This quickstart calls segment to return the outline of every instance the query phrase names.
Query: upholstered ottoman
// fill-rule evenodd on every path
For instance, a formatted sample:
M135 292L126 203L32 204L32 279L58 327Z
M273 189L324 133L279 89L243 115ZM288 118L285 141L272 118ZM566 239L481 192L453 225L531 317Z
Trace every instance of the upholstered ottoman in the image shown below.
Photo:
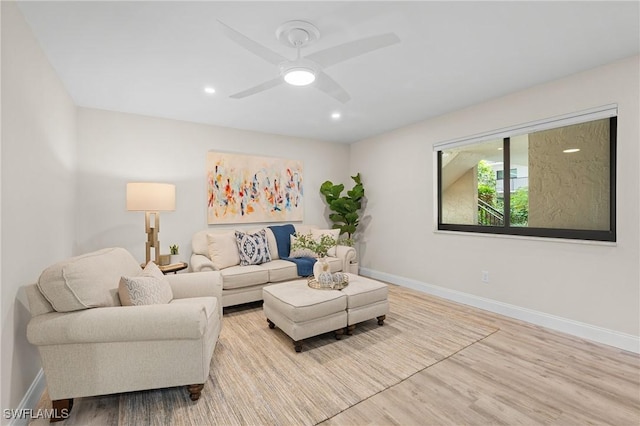
M388 286L381 282L361 276L348 273L350 281L348 286L340 291L347 296L347 334L351 335L357 324L370 319L376 318L379 325L383 325L386 315L389 311L388 294Z
M293 339L296 352L301 352L303 339L329 332L334 331L338 340L341 336L347 324L347 297L343 292L336 290L317 290L309 287L306 279L302 279L268 286L263 288L263 309L269 325L272 329L277 325L280 329Z

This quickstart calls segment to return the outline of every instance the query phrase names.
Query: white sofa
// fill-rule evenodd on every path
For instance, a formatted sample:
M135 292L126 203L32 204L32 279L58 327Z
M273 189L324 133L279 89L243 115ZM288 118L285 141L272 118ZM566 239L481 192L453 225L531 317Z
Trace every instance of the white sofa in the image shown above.
M222 325L221 286L216 284L207 273L180 274L155 277L157 283L170 284L170 302L135 306L121 306L119 292L122 277L139 277L144 274L139 264L127 250L120 248L109 248L68 259L51 266L42 273L37 283L26 287L32 317L27 328L27 339L38 347L50 397L60 420L67 416L75 397L89 396L186 385L191 399L197 400L208 377L211 360Z
M296 265L292 262L280 259L275 236L266 224L260 227L248 227L208 229L197 232L192 238L192 244L191 267L194 272L211 271L216 272L212 276L216 284L222 286L222 303L224 307L261 300L263 297L262 288L270 284L299 278ZM223 263L223 267L211 257L208 234L215 234L219 236L226 236L226 250L230 253L237 250L234 237L235 229L247 233L255 233L264 228L272 261L256 265L242 266L234 261ZM331 271L354 272L352 264L356 262L357 253L353 247L338 245L333 256L327 258ZM307 234L313 230L321 231L320 227L312 225L294 224L296 234Z

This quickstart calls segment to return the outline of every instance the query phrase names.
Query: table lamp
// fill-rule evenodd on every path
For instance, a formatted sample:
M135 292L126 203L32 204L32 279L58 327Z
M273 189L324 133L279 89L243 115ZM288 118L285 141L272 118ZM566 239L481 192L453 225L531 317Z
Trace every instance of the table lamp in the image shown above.
M144 183L127 183L126 195L127 211L145 211L145 232L147 233L146 252L146 265L151 259L151 248L154 248L154 262L159 264L160 244L158 240L159 226L159 211L175 211L175 185L171 184L142 182ZM151 216L155 217L152 225Z

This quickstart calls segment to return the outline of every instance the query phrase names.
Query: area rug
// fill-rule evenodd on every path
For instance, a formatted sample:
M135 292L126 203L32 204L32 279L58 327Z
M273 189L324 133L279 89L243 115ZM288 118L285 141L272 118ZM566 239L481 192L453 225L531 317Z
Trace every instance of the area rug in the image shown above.
M435 298L395 286L390 286L390 311L383 327L373 320L358 325L353 335L336 340L331 333L306 340L301 353L295 353L291 339L278 329L269 329L260 304L225 310L223 329L215 351L209 379L198 403L190 401L184 387L120 394L118 425L162 424L169 425L273 425L313 425L332 417L344 410L398 383L495 332L496 328L465 315L465 308L451 310L451 304L444 305Z

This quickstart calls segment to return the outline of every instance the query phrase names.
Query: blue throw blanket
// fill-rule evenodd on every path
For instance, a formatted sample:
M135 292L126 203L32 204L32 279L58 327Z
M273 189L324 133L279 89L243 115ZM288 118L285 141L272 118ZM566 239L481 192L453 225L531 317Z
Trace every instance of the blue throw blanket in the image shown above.
M282 258L288 257L290 253L290 236L295 234L295 227L291 223L286 225L276 226L269 226L275 236L278 253L279 257Z
M295 228L291 223L286 225L276 226L269 226L275 237L279 255L280 259L290 261L296 264L297 268L297 272L299 276L305 277L313 275L313 267L317 259L308 257L293 258L289 257L290 251L290 236L295 233Z
M307 277L313 275L313 267L317 259L308 257L292 258L288 257L284 258L281 257L282 260L286 260L295 263L297 267L297 272L299 276L303 277Z

